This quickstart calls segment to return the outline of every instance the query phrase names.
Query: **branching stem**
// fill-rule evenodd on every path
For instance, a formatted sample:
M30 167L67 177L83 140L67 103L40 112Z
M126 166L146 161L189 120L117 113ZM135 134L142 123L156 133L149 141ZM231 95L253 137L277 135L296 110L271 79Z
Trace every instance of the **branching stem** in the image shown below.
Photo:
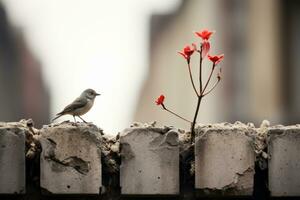
M201 90L201 95L203 95L210 81L215 68L215 64L213 64L209 77L202 91Z
M210 90L203 94L203 97L207 95L213 91L220 81L221 80L219 77L218 79Z
M182 117L179 115L175 113L167 108L166 108L164 104L161 104L163 109L177 117L189 123L193 123L192 122L188 120L183 117Z
M199 97L199 93L198 93L193 80L191 69L190 63L188 60L188 68L191 81L193 88L197 96Z

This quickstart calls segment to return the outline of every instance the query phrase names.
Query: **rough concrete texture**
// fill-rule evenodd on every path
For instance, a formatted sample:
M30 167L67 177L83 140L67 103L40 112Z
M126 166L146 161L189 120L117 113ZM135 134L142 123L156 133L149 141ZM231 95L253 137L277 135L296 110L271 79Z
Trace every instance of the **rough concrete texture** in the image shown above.
M275 197L292 196L300 196L300 125L293 126L289 126L283 127L284 126L271 127L268 134L269 136L269 145L268 149L270 157L269 162L269 187L271 194L271 196Z
M233 124L226 123L200 126L197 129L197 135L195 145L195 186L199 194L212 195L224 195L251 196L253 191L254 177L255 155L253 145L253 138L255 134L254 126L250 124L248 125L237 122Z
M175 195L179 194L179 151L178 132L175 130L167 127L163 128L157 128L152 125L146 125L136 124L129 128L124 130L120 135L121 153L122 162L120 168L120 178L121 194L126 195Z
M99 130L95 125L82 123L75 123L64 122L64 123L47 126L40 130L41 134L40 140L42 147L42 151L40 159L41 173L40 181L41 183L41 187L48 192L56 194L99 194L102 185L101 170L101 152L100 148L101 140L101 134Z
M1 122L0 125L0 194L25 193L25 136L28 131L26 124L18 122L7 123Z

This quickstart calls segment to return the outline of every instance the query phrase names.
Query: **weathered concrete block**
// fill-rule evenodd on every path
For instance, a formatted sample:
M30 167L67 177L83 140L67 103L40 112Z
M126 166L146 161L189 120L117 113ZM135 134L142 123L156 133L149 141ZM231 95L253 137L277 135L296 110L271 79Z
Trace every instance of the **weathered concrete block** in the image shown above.
M99 194L102 183L101 172L101 151L100 149L101 135L97 127L91 124L79 123L75 125L71 123L64 123L56 125L45 127L41 130L41 136L40 140L42 147L42 151L40 159L41 175L40 179L41 187L51 193L58 194Z
M0 194L25 193L25 137L27 129L25 124L21 123L2 123L1 121L0 126Z
M207 125L198 128L197 132L200 132L196 138L195 147L195 186L199 194L214 195L227 195L248 196L252 195L253 190L254 178L255 153L252 147L252 137L248 136L249 135L254 134L254 128L248 126L241 123L232 124L224 123L222 124Z
M268 151L270 156L269 163L269 189L271 192L271 196L275 197L292 196L300 196L300 124L295 126L291 126L283 127L284 126L273 127L269 129L269 142Z
M179 194L179 154L178 135L177 131L167 128L141 127L139 126L130 128L123 131L120 138L121 150L120 182L121 190L121 194L126 195L175 195Z

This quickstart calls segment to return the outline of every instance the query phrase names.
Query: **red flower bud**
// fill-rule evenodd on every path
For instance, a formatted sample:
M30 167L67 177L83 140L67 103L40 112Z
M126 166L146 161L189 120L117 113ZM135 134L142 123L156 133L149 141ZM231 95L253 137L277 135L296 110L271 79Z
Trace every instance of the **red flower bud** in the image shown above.
M163 105L165 97L164 95L160 95L155 102L157 105Z
M224 54L219 54L221 55L213 55L215 56L208 55L208 58L216 65L220 62L222 62L220 61L224 58Z
M202 59L205 58L205 57L208 53L210 49L210 43L206 40L205 39L202 43L202 53L201 57L202 55Z
M202 30L201 32L199 31L200 32L195 32L196 35L200 37L204 40L209 40L210 36L214 33L214 31L210 31L206 29Z

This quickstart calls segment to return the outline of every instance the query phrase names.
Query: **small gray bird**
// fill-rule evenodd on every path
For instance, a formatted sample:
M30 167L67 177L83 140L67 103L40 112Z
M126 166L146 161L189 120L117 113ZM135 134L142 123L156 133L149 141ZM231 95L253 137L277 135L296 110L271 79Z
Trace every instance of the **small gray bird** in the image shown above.
M82 92L80 96L73 101L72 103L65 107L63 111L62 111L55 115L57 116L51 121L53 121L62 116L68 114L73 116L75 123L76 121L76 120L75 116L79 117L83 122L87 123L84 119L79 116L86 114L92 107L94 103L96 96L101 95L97 93L92 89L86 89L86 90Z

